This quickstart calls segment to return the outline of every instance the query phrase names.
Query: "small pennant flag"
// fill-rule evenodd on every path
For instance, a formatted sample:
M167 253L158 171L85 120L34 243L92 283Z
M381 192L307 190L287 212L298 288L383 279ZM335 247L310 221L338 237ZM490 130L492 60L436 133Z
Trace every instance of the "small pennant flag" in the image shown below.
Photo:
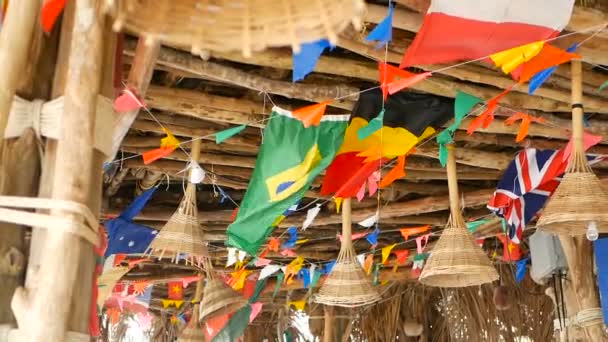
M227 261L225 267L229 267L237 263L237 257L236 252L237 254L237 249L233 247L228 247L227 250Z
M168 298L174 300L181 300L183 297L183 285L181 281L177 281L173 282L169 282L167 286L168 292Z
M392 184L396 180L397 180L406 176L405 169L405 155L401 155L397 157L397 162L393 168L386 174L379 184L379 188L385 188Z
M127 112L139 109L144 107L144 104L134 92L132 89L125 88L122 93L119 97L115 99L114 104L114 110L117 112Z
M392 95L419 82L423 80L432 75L431 71L418 74L412 74L409 77L394 81L388 84L388 93Z
M454 132L460 127L462 121L467 114L477 105L483 103L483 100L479 98L464 92L458 91L455 98L455 102L454 109L455 117L454 121L448 128L449 131Z
M372 246L373 247L377 246L378 242L378 237L380 232L378 228L376 228L373 232L367 235L366 239Z
M557 68L556 66L543 70L539 72L532 76L529 83L528 92L531 95L550 77ZM566 51L570 53L575 52L578 46L579 45L575 43L569 47Z
M317 204L316 206L312 208L307 211L306 217L302 225L302 230L305 230L315 221L313 220L317 217L321 210L321 204Z
M529 258L525 258L516 262L516 276L515 276L517 283L519 283L524 280L526 273L526 266Z
M325 49L329 48L333 48L328 40L322 39L314 42L301 44L301 50L297 53L293 53L293 70L292 81L296 82L305 78L307 74L311 73L314 69L318 60Z
M360 128L357 132L357 136L359 140L363 140L367 138L377 131L381 129L383 125L384 115L385 111L383 108L378 115L374 119L370 120L368 124Z
M416 238L417 252L418 254L422 254L425 248L428 243L428 240L431 234L432 233L428 233L428 234L423 235Z
M471 135L481 126L486 129L494 119L494 112L498 106L498 102L511 90L512 86L510 86L502 92L487 102L485 111L477 117L472 121L467 129L467 134Z
M221 143L244 130L247 126L248 125L242 125L234 127L215 133L215 138L216 144L221 144Z
M378 41L379 43L377 47L378 48L386 44L391 41L392 37L392 32L393 10L394 6L389 3L387 16L366 36L365 40L369 42L374 41Z
M292 282L294 277L298 274L303 265L304 260L303 258L298 256L288 264L284 272L285 273L285 277L284 282L288 284Z
M544 40L531 43L506 50L490 55L490 59L494 62L496 66L501 68L505 74L509 74L523 63L528 61L540 53L544 45Z
M603 137L599 135L595 135L585 132L583 134L583 144L585 151L591 147L596 145L603 140ZM573 140L572 136L568 143L564 149L563 157L563 161L570 160L573 148Z
M277 272L281 268L279 265L269 264L270 265L266 265L260 272L259 276L259 280L260 280L264 279Z
M372 255L371 253L367 255L363 266L365 272L369 275L371 272L373 264L374 258L373 253Z
M377 223L379 217L379 213L377 211L375 214L357 223L361 226L364 227L369 228L376 224L376 221Z
M161 139L161 143L160 147L163 148L171 148L175 149L180 146L180 141L166 128L163 127L162 130L164 131L166 135L165 137Z
M289 307L293 307L298 311L304 311L306 304L306 300L300 300L298 301L289 301L288 305Z
M396 243L384 247L381 249L382 257L382 264L386 264L386 262L387 262L392 250L397 244Z
M322 118L325 113L327 105L333 102L328 100L320 103L300 108L293 111L292 115L303 123L304 127L308 128L313 125L318 127Z
M516 142L521 142L528 135L530 123L534 122L539 123L543 123L545 122L544 118L540 117L532 116L528 114L517 112L505 120L505 125L513 125L516 121L521 120L520 128L516 137Z
M66 4L66 0L46 0L42 6L41 15L41 24L44 32L49 33L51 32L57 19L63 10Z
M272 260L261 257L257 257L255 260L255 263L254 263L256 267L260 267L269 265L272 262L270 261Z
M539 54L527 62L523 64L522 73L519 82L523 83L528 81L537 73L547 69L567 62L575 58L580 59L580 55L557 48L547 44L542 49Z
M159 148L144 152L142 155L143 161L145 165L148 165L155 161L163 158L171 154L175 149L173 148L166 148L160 147L162 148Z
M438 158L442 167L446 167L447 163L448 155L448 150L447 145L453 143L453 138L450 131L447 129L442 131L437 135L436 140L439 147L439 154Z
M407 228L403 228L399 230L405 241L406 240L407 241L411 235L419 234L422 233L426 232L430 230L430 225L426 225L424 226Z

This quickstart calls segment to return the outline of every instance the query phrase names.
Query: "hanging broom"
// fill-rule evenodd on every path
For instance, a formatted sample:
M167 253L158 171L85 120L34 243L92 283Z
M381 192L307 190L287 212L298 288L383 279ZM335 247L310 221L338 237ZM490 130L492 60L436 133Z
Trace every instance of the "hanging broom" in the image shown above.
M555 234L576 235L585 235L588 231L588 238L592 240L596 239L599 232L608 233L608 211L602 206L608 202L608 194L597 177L590 168L585 152L583 141L583 117L581 81L582 73L580 61L572 61L572 130L573 150L570 162L561 182L554 193L548 201L537 223L537 228L544 231Z
M203 288L202 281L202 276L197 282L195 293L193 309L192 310L192 316L188 324L181 333L177 341L180 342L196 342L205 341L205 338L202 326L199 322L199 307L202 295Z
M237 311L247 304L247 300L218 277L209 258L204 258L204 268L207 275L206 281L203 292L203 298L200 307L199 320L204 321L216 317Z
M156 236L149 246L146 252L148 254L158 256L159 258L170 257L173 262L177 263L184 254L187 263L200 264L200 259L208 255L208 251L203 231L199 225L196 198L196 184L189 182L186 189L185 194L178 208ZM201 141L195 139L192 143L191 155L194 162L198 160L200 155ZM195 167L192 167L189 173L196 172ZM194 163L191 165L198 165Z
M345 198L342 207L342 233L343 237L339 254L335 264L333 268L314 299L314 302L331 306L352 307L357 307L371 304L381 299L381 297L372 283L367 277L356 257L352 244L351 217L351 198Z
M486 254L476 243L474 238L467 228L459 208L459 198L456 169L453 145L447 145L448 155L447 171L451 214L447 224L431 253L425 266L419 278L420 282L426 285L440 287L464 287L484 284L497 280L499 276Z

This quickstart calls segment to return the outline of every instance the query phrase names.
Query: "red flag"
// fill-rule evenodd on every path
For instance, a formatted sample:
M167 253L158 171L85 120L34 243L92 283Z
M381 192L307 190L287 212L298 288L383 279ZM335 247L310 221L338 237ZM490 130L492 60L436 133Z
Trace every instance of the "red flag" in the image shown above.
M114 104L114 108L116 112L126 112L130 111L144 107L143 103L135 93L132 89L125 88L120 96L115 99Z
M183 285L181 281L177 281L173 282L169 282L167 286L168 290L168 298L174 300L179 300L183 299Z
M41 25L45 33L49 33L51 32L56 21L59 16L63 10L66 4L66 0L48 0L43 3L41 14Z
M387 99L388 93L393 94L417 82L422 80L431 75L431 73L427 72L420 74L415 74L395 67L383 62L378 63L380 87L381 87L384 99ZM400 78L396 81L394 80Z
M333 101L329 100L320 103L300 108L292 112L292 115L303 123L304 127L308 128L312 125L317 126L320 124L322 116L323 116L326 110L327 105Z
M388 86L388 91L391 95L402 90L403 89L411 86L416 83L420 82L428 77L433 73L429 72L425 72L420 74L412 74L410 77L391 82Z

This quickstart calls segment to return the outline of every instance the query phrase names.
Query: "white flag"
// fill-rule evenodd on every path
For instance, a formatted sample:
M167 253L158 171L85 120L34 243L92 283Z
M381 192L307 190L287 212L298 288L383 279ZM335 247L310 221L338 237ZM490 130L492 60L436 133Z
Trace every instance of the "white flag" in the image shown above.
M362 221L358 222L358 225L368 228L372 227L378 220L379 214L377 211L375 214L367 218Z
M272 264L268 264L270 265L267 265L260 271L259 280L264 279L271 275L275 273L280 269L281 269L281 266Z
M226 267L228 267L234 265L237 261L237 257L236 255L237 249L232 247L228 247L227 250L227 260Z
M304 221L302 225L302 230L306 230L313 222L316 217L320 212L321 208L321 204L317 204L316 206L312 208L307 211L306 219Z

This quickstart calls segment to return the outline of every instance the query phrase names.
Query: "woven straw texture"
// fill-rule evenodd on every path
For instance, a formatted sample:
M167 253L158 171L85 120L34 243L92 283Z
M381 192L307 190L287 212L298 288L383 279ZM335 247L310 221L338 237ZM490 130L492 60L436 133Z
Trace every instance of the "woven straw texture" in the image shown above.
M364 271L356 258L352 256L353 253L343 253L351 255L350 257L339 257L343 255L342 251L330 274L325 281L319 291L313 300L317 303L333 306L350 307L357 307L371 304L381 299L381 297Z
M426 285L446 288L474 286L492 282L498 279L498 274L491 262L483 250L477 245L473 236L467 229L461 215L460 217L455 220L451 219L443 231L441 237L435 245L419 278L420 282Z
M129 267L113 267L113 268L102 271L104 272L97 279L98 288L97 303L101 307L103 307L104 303L110 296L115 285L125 274L129 272Z
M204 237L204 233L199 224L196 200L196 185L189 183L184 197L178 208L154 239L148 248L148 253L153 254L159 257L170 257L177 262L179 254L187 254L186 260L194 264L194 258L199 259L208 255L208 251Z
M474 238L467 228L460 210L458 185L454 152L454 146L450 144L447 148L448 152L447 171L451 216L438 241L435 245L419 278L420 282L426 285L446 288L474 286L492 282L499 278L498 273L485 253L476 243Z
M589 221L595 221L599 232L608 233L608 211L603 207L608 201L608 194L597 177L590 168L585 153L576 151L561 182L547 203L537 222L537 228L543 231L555 234L574 235L585 235Z
M127 30L152 39L157 39L168 45L190 48L194 54L204 55L208 51L242 51L245 56L250 56L253 51L261 51L268 47L291 46L295 52L299 52L300 44L326 38L335 44L339 33L352 22L358 30L361 23L361 16L366 8L363 0L314 0L310 1L296 0L106 0L106 11L114 17L114 30L120 30L124 26Z
M186 326L177 340L179 342L200 342L205 341L205 336L202 327L198 323L196 317L193 317L187 326Z
M200 320L203 321L215 317L234 312L238 310L247 304L247 300L225 283L219 279L212 278L208 278L204 288L202 301L200 305Z

